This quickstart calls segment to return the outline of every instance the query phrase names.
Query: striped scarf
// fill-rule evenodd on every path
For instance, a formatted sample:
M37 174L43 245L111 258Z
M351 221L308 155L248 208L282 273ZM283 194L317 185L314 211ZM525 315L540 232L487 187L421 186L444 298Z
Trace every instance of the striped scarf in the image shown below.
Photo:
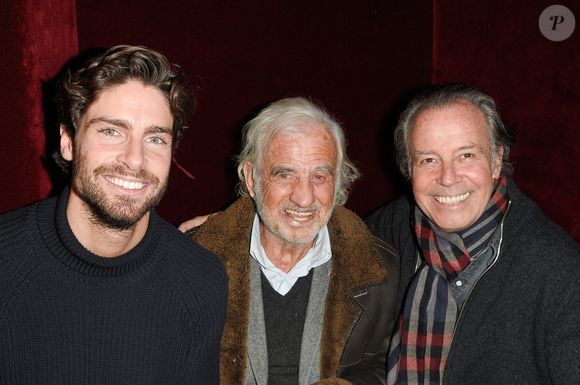
M507 186L507 177L502 177L486 209L480 218L467 229L459 233L446 233L439 230L417 206L415 210L415 229L424 262L413 278L407 293L398 328L392 339L387 365L387 384L410 384L433 385L441 383L443 372L450 347L458 314L458 307L449 289L449 282L469 265L471 258L485 248L494 231L501 222L508 205Z

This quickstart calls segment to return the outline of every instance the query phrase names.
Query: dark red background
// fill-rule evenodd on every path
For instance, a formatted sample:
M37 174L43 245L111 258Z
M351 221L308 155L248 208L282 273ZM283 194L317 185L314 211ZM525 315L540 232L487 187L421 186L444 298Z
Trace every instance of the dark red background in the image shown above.
M0 148L3 182L0 212L46 197L53 187L41 157L54 142L55 131L46 129L42 86L67 60L86 49L121 44L141 44L160 50L186 70L197 93L198 109L175 157L179 163L197 177L192 181L174 166L169 190L158 210L174 224L195 215L219 210L235 198L233 191L236 178L231 157L239 151L240 128L250 115L266 103L285 96L305 95L321 102L344 124L349 144L349 154L364 174L356 185L347 205L363 216L394 197L404 188L391 159L391 135L395 119L408 95L418 87L434 82L463 81L480 87L495 97L506 122L516 128L517 142L513 155L516 182L557 222L580 241L579 166L580 144L575 122L580 121L580 33L577 29L568 40L556 43L545 39L538 30L538 16L552 2L539 0L491 2L473 0L429 1L260 1L130 0L53 0L40 3L33 0L5 0L0 12L2 22L0 76L3 87L0 108L5 123ZM574 13L580 30L580 2L560 1Z

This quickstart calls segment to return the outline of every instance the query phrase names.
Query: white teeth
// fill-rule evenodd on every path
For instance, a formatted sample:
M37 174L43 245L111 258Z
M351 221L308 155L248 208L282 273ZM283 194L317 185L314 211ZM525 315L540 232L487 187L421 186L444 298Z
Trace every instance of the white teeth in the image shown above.
M435 198L439 203L446 204L455 204L461 202L465 200L469 197L470 193L466 191L466 193L456 196L436 196Z
M118 186L125 188L125 189L134 190L142 189L144 187L144 183L134 181L128 182L130 181L125 181L121 179L117 178L107 178L110 182Z
M313 212L302 212L289 209L287 209L285 210L288 215L295 218L296 219L305 219L313 215Z

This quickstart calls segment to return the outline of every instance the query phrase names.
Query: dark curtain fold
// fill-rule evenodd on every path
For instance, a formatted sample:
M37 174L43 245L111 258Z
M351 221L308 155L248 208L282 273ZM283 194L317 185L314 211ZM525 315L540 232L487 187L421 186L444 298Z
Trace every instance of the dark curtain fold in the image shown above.
M54 76L65 62L78 52L76 20L75 0L54 0L50 1L22 0L4 0L0 12L2 23L2 33L0 39L2 58L0 62L0 80L4 91L0 95L0 111L5 125L0 130L2 137L0 141L0 160L3 184L0 212L29 203L47 196L53 187L50 177L44 166L46 147L47 126L45 120L45 83Z

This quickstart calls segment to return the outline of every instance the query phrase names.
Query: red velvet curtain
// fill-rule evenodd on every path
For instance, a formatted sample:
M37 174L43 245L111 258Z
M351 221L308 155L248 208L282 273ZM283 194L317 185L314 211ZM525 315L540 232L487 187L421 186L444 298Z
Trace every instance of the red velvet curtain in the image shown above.
M435 82L450 81L463 81L480 87L495 98L505 122L516 129L516 143L511 156L514 166L514 179L525 192L534 199L546 214L572 234L576 240L580 240L580 135L577 125L580 120L580 25L580 2L562 1L576 16L576 31L566 40L559 42L550 41L541 34L538 25L539 16L545 8L555 2L543 0L494 2L484 2L477 0L460 0L450 1L434 0L434 60L433 77Z
M262 4L251 2L225 4L202 1L104 0L3 0L0 15L2 21L0 79L4 91L0 96L0 111L4 123L0 154L3 186L0 195L0 212L46 197L52 186L42 161L45 151L45 129L42 86L80 49L124 43L149 45L162 51L173 61L182 64L198 89L199 108L177 154L179 161L198 177L194 182L176 173L159 211L175 224L193 215L222 208L233 195L231 157L239 148L239 126L245 115L269 100L303 93L321 101L344 122L349 142L349 153L362 170L364 178L356 184L348 206L363 215L393 197L402 184L396 179L388 144L395 114L405 94L411 89L429 82L462 81L477 85L496 98L504 119L516 129L518 141L513 152L516 182L556 221L580 241L580 143L576 125L580 118L580 33L579 26L570 39L557 43L546 40L538 30L538 15L553 1L545 0L487 2L476 0L443 0L423 1L363 3L298 1ZM580 19L578 2L566 1L565 5Z
M241 127L260 106L279 98L298 95L308 96L323 103L345 126L349 154L364 175L355 185L346 205L363 216L396 196L402 184L397 183L399 176L390 158L392 123L401 97L413 89L431 82L431 3L425 0L387 1L317 0L265 1L143 0L77 0L79 49L120 44L141 44L160 50L172 61L181 65L195 86L199 104L190 126L177 149L176 159L197 178L192 181L173 167L167 192L159 207L160 215L176 224L197 214L220 210L235 197L234 189L237 178L231 158L240 151Z
M78 52L77 43L75 0L3 0L0 15L2 22L2 31L0 42L3 57L0 63L0 80L4 91L0 96L0 113L3 118L2 137L0 141L0 160L3 184L0 203L0 212L46 197L52 187L51 181L42 164L45 151L45 128L43 102L43 83L54 76L64 63Z

